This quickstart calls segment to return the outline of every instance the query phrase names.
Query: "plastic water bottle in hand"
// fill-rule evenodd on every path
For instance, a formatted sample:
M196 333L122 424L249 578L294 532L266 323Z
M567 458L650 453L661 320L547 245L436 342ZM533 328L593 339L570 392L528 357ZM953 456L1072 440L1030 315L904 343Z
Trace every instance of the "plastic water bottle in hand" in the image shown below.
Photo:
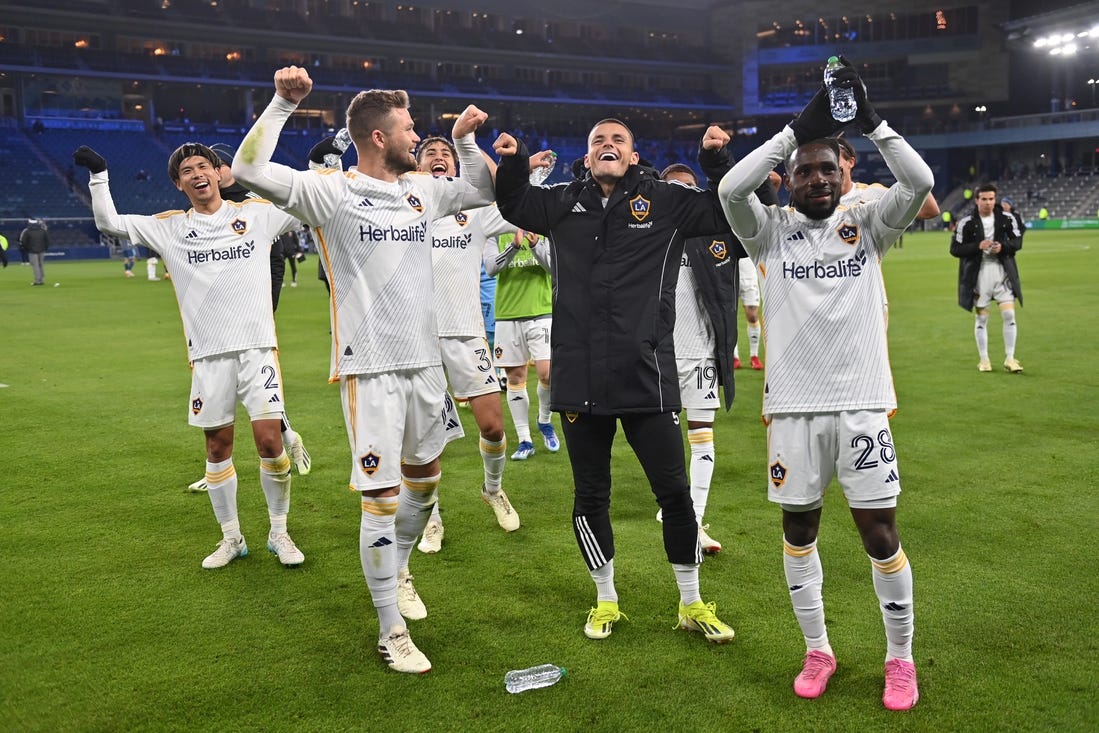
M345 152L352 143L351 135L345 126L337 132L333 141L333 145L340 150L340 155L333 153L329 153L324 156L324 163L326 168L334 168L339 167L343 152Z
M838 122L848 122L854 119L857 112L857 103L853 89L835 86L833 82L833 73L844 67L837 56L831 56L828 60L824 73L824 84L828 92L830 111L833 118Z
M551 151L547 161L547 165L536 168L530 173L529 180L531 185L539 185L545 181L553 171L555 167L557 159L557 154Z
M543 664L526 669L509 671L505 676L505 687L509 693L518 693L529 690L551 686L566 675L566 669L552 664Z

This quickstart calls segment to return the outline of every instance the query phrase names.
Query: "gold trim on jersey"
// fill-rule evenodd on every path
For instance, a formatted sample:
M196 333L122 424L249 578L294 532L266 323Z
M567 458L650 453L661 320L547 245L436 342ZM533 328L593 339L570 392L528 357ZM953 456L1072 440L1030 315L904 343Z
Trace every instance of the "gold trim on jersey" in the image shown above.
M329 384L338 381L340 377L339 364L340 347L337 309L336 304L336 284L332 275L331 260L324 235L324 227L314 227L313 232L320 251L319 252L324 261L325 276L329 286L330 309L332 322L333 353L336 355L333 366L333 373L329 379Z
M187 212L183 210L168 210L154 215L155 218L160 219L166 219L174 216L181 215L186 215Z

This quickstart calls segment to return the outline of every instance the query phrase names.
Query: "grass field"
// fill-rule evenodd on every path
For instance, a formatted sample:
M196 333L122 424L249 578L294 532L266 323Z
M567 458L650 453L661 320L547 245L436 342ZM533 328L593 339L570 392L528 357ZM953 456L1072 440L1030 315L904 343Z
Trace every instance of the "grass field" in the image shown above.
M904 489L899 514L902 540L914 568L920 703L911 713L888 713L880 704L884 635L865 557L837 486L828 495L820 541L829 625L840 666L824 698L802 701L790 689L804 650L783 580L778 509L766 502L764 433L759 418L762 373L738 371L737 404L716 425L717 462L707 520L726 550L702 566L703 594L738 631L735 642L719 647L673 629L677 595L661 546L654 501L623 438L615 447L616 576L625 620L606 641L590 642L580 631L595 594L570 529L571 485L566 452L508 464L504 483L524 523L520 531L505 535L478 497L480 464L473 436L452 445L444 456L441 495L447 533L442 554L413 556L411 565L430 617L412 624L413 636L435 667L423 677L388 672L373 650L377 628L358 559L359 507L348 486L349 454L336 387L329 384L326 297L310 259L298 288L284 290L278 321L289 414L313 455L314 471L294 481L289 529L308 558L303 568L285 571L264 548L267 518L246 420L237 422L240 521L253 553L220 571L203 571L199 563L221 537L207 497L182 491L204 471L202 434L185 423L189 381L181 326L170 284L123 279L119 262L47 263L48 288L31 288L30 268L14 265L0 272L0 456L0 551L5 559L0 590L0 730L9 731L506 731L1089 731L1099 729L1099 679L1091 666L1099 650L1099 576L1085 546L1099 516L1097 453L1096 232L1030 232L1019 260L1026 305L1018 311L1020 376L999 371L1003 345L996 315L989 326L994 373L978 374L971 315L955 306L956 266L942 233L910 235L884 263L891 301L890 342L900 409L893 422ZM516 696L504 692L504 672L543 662L563 664L570 672L557 686ZM467 437L477 432L465 410Z

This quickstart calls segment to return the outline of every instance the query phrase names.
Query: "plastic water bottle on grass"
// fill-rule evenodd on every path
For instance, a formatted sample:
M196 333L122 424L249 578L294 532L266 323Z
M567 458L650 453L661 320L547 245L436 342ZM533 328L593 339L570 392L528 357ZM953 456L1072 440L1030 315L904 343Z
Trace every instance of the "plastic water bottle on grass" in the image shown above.
M566 675L566 669L552 664L543 664L526 669L509 671L505 676L505 687L509 693L519 693L524 691L546 687L553 685Z

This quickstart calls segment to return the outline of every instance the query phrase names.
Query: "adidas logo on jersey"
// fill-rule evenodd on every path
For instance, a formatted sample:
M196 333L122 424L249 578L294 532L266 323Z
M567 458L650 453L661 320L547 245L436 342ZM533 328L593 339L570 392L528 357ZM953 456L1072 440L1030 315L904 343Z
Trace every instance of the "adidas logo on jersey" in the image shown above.
M585 207L581 203L577 202L572 209L572 213L586 213L587 211Z
M790 236L786 237L785 241L789 242L806 240L806 238L802 231L799 230Z
M496 383L496 378L490 375L485 381L484 384L486 385L490 385Z
M453 430L459 427L459 422L452 418L447 421L445 426L445 430L450 431L448 430Z
M885 478L885 483L890 483L895 482L899 480L899 478L895 470L891 469L886 479Z
M372 207L373 205L369 198L365 198L357 205L360 207Z
M270 403L277 403L281 402L277 394L275 394L271 396L271 398L267 401Z
M716 395L714 391L710 391L705 397L704 400L709 400L716 399Z
M185 237L185 239L191 239L199 237L197 231L192 229Z

